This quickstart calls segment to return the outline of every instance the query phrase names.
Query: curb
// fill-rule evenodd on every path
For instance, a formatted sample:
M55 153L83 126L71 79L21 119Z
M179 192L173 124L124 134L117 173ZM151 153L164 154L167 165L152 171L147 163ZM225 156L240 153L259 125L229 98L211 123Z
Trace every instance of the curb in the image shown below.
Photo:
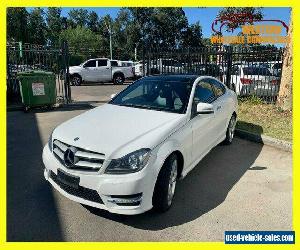
M235 132L236 135L241 138L244 139L254 142L259 143L270 146L275 147L281 149L285 151L292 152L292 143L287 141L277 139L264 135L260 135L251 133L247 131L239 129L236 129Z

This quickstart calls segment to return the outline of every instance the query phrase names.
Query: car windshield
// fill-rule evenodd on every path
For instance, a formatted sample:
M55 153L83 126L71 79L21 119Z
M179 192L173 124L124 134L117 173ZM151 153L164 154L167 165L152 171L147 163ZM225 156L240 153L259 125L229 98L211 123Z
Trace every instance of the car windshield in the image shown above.
M179 79L173 80L160 78L154 79L149 78L145 78L135 82L120 93L109 102L111 104L130 107L163 111L178 113L185 113L188 103L193 83L192 79Z

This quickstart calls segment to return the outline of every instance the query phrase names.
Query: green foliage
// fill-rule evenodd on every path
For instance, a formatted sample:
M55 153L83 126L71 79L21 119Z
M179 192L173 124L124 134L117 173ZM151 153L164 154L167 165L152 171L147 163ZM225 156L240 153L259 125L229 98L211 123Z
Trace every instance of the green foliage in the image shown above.
M250 95L250 96L243 97L239 97L238 101L240 102L238 103L247 103L255 105L262 104L265 102L260 98L259 97L254 95Z
M71 49L75 51L79 51L86 48L87 49L91 48L92 49L99 49L99 51L102 47L102 38L98 35L94 33L89 29L85 27L79 26L75 27L77 28L68 28L67 30L63 30L60 35L60 41L66 40L67 41L70 48Z
M28 35L27 37L28 31L28 24L27 26L28 21L28 17L29 13L27 12L26 8L22 7L23 8L15 8L9 7L11 8L7 8L7 40L10 41L20 41L27 42L28 40Z
M85 9L80 8L82 9L74 9L70 10L68 14L69 17L68 22L69 20L69 25L73 28L74 28L78 26L82 26L82 27L87 25L87 24L88 11Z
M62 25L61 8L58 8L54 7L52 8L48 8L46 15L46 19L48 28L48 37L50 45L54 46L58 46L60 32L62 31Z
M29 12L24 8L7 8L7 37L8 41L20 41L43 45L49 45L55 47L59 47L62 40L66 40L72 48L78 51L85 56L90 56L93 54L105 56L110 55L110 35L109 28L111 30L113 53L113 57L117 59L132 60L135 58L135 51L137 51L137 59L141 59L141 55L143 46L146 48L151 46L156 47L164 47L170 49L184 47L197 47L211 45L209 38L203 38L200 22L189 24L183 8L149 8L131 7L129 8L121 8L115 20L108 15L99 18L96 12L81 8L71 9L66 17L61 16L62 8L48 8L44 11L45 8L35 8ZM261 8L225 8L220 11L219 15L238 13L244 12L251 13L257 18L262 18L262 13ZM236 28L232 23L226 28Z
M42 45L46 44L47 38L47 32L48 32L46 24L44 17L45 14L42 8L35 8L29 13L28 22L28 32L29 36L28 41L29 42L33 44L37 44Z

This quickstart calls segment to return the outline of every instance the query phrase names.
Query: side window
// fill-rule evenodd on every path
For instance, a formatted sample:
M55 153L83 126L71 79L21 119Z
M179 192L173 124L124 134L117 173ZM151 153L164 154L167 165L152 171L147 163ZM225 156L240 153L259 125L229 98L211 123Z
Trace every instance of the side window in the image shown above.
M217 81L212 79L211 82L213 86L216 97L220 97L221 96L225 93L226 89L225 88L221 83Z
M107 60L98 60L98 67L105 66L107 66Z
M95 60L91 60L87 62L84 64L84 67L96 67L96 61Z
M196 103L202 102L205 103L211 103L213 100L214 102L215 96L214 91L211 84L210 85L209 79L203 79L196 87L193 102Z
M109 61L111 62L111 66L115 67L118 66L119 66L118 63L118 61Z

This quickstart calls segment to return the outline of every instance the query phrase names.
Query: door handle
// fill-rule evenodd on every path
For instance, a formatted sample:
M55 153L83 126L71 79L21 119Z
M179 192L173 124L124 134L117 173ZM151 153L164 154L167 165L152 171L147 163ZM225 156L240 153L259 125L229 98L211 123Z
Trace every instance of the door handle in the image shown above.
M217 106L217 110L220 110L222 107L221 106Z

